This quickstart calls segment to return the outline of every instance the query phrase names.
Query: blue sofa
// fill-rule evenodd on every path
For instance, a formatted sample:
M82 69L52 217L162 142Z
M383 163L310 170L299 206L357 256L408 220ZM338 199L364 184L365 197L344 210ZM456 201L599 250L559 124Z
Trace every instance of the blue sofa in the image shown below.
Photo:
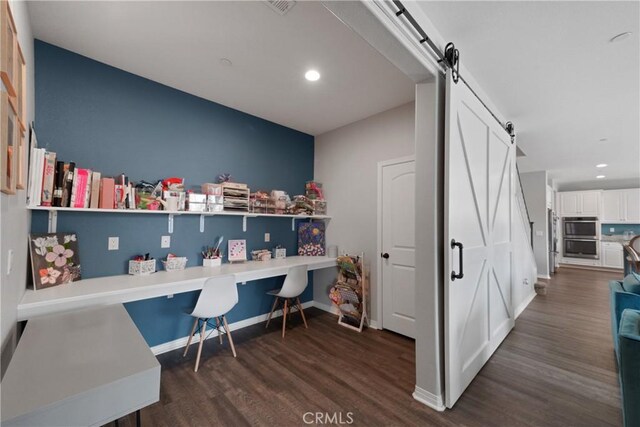
M619 374L621 390L624 427L636 427L640 426L640 311L636 310L627 309L622 312L618 337L619 357Z
M622 313L625 309L629 309L640 310L640 281L633 273L625 277L623 281L609 281L610 293L612 335L616 356L619 362L620 358L618 344L618 336L620 321Z

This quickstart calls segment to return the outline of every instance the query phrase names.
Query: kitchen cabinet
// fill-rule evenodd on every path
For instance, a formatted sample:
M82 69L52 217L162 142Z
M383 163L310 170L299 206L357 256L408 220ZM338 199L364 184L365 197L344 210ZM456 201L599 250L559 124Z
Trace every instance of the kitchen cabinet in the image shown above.
M599 216L600 212L601 198L600 200L601 191L576 191L572 192L564 192L560 193L560 216Z
M635 189L613 190L602 191L602 210L601 223L640 223L640 187Z
M624 256L623 247L621 243L615 242L601 242L601 255L602 267L622 269L624 265Z

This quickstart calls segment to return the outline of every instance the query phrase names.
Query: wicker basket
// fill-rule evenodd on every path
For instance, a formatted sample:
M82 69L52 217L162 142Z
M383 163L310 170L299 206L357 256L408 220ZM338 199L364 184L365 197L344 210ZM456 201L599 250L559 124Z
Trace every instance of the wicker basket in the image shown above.
M156 270L156 259L141 261L129 260L129 269L128 273L131 275L148 275L154 273Z
M187 261L187 257L175 257L173 258L169 258L166 260L162 260L163 265L166 271L175 271L184 270L186 266Z

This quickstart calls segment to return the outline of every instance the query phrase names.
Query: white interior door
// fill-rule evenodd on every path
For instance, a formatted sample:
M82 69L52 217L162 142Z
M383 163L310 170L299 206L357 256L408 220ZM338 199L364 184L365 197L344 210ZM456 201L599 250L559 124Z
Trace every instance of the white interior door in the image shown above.
M512 281L512 210L515 202L514 181L514 148L507 133L494 119L463 82L454 85L449 71L447 75L445 133L445 273L445 381L446 405L451 408L514 325L511 297Z
M383 316L382 323L384 328L415 339L415 164L414 160L405 160L383 165L381 169L381 234L382 296Z

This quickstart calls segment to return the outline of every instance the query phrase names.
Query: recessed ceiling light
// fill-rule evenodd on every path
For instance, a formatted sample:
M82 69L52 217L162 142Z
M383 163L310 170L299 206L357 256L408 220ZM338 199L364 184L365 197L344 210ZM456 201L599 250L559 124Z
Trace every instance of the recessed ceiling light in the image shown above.
M308 70L305 74L305 78L309 81L316 81L320 79L320 74L318 71L311 69L313 70Z
M229 67L232 66L232 61L226 58L220 58L219 63L223 66Z
M596 167L599 168L604 168L608 166L607 164L601 163L602 164L597 164Z
M601 179L605 178L605 175L600 175L596 176L597 179Z
M608 140L608 138L600 138L599 141L602 142L607 142Z
M625 40L629 38L632 34L632 32L624 32L617 35L616 35L609 40L610 43L620 42Z

